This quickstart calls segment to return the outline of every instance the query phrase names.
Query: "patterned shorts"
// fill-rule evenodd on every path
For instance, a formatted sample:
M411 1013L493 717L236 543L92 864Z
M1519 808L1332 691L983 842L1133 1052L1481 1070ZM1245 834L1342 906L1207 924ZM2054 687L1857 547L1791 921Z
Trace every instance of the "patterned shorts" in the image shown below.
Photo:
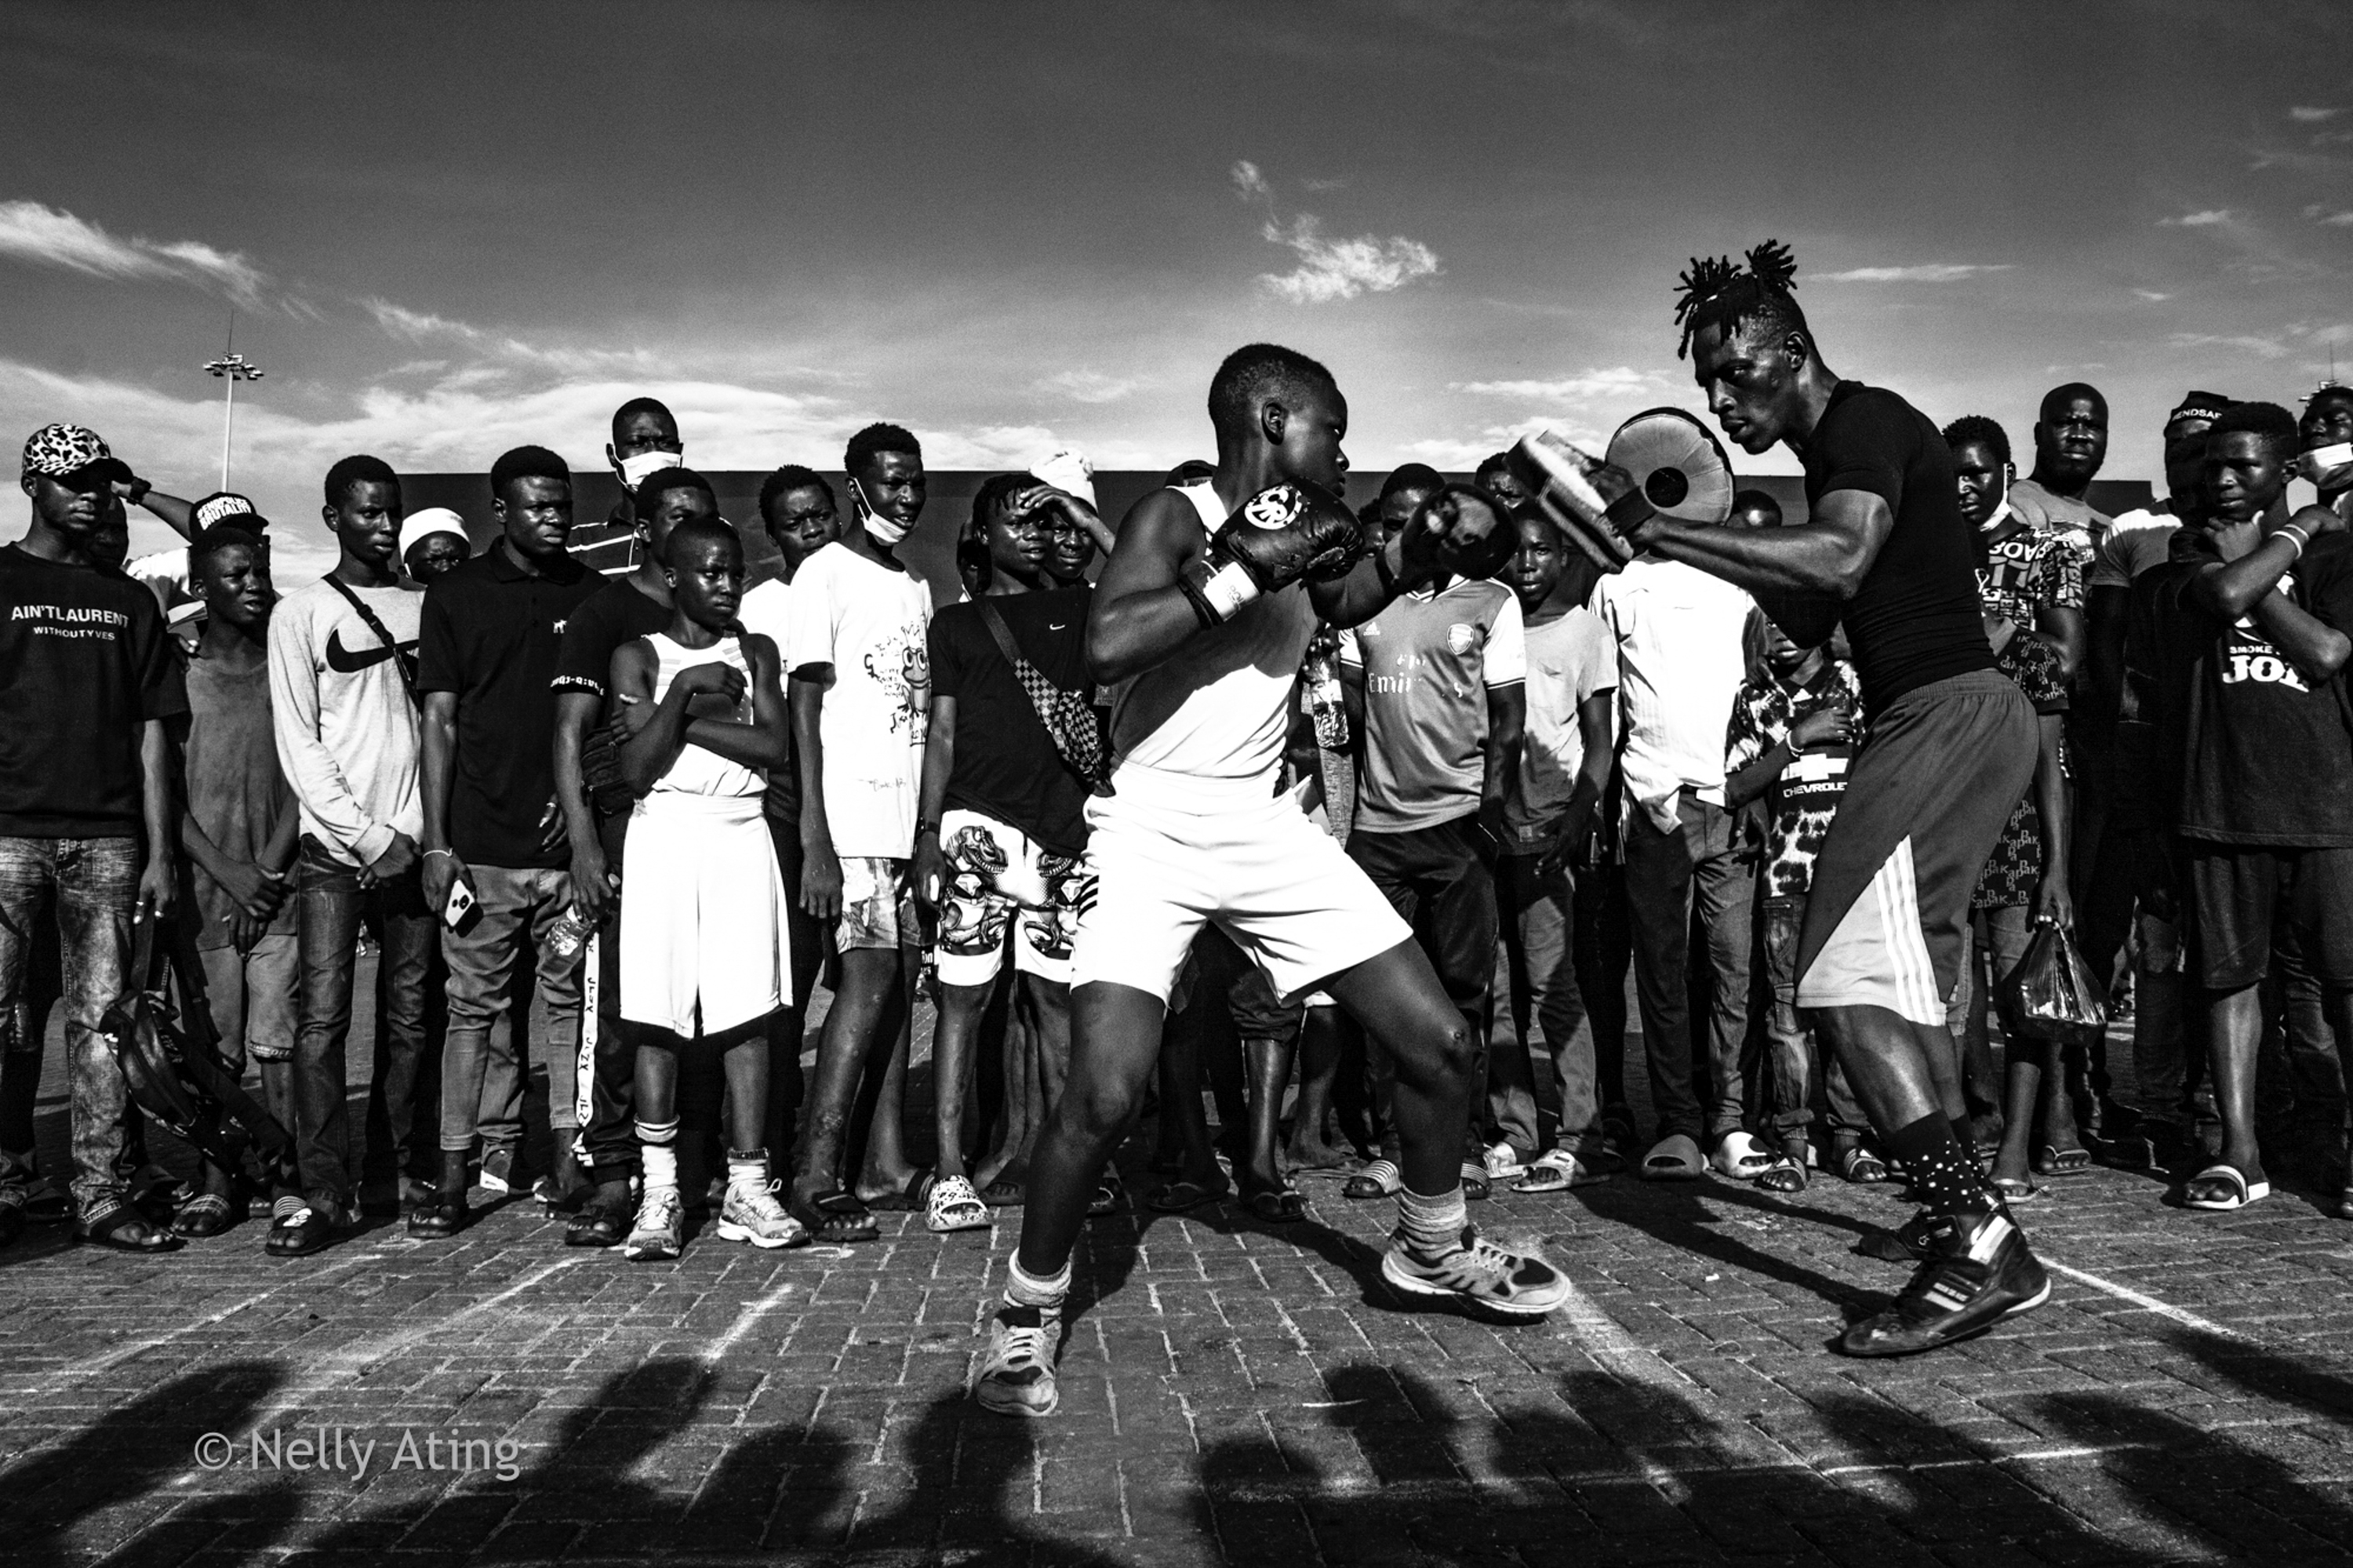
M1065 984L1081 897L1079 861L1041 849L1019 831L987 815L953 809L944 813L940 831L943 852L949 862L936 948L938 979L944 984L973 986L989 983L1001 971L1008 935L1011 936L1016 970Z

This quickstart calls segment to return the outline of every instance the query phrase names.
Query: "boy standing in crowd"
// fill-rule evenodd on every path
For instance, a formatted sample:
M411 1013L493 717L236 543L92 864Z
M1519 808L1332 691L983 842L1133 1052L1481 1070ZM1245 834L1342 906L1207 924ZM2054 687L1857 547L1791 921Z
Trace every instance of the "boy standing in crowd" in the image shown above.
M619 727L605 720L611 659L621 645L670 626L672 604L662 561L670 531L683 521L717 518L716 498L707 479L691 470L670 467L645 474L632 500L638 565L625 577L604 582L568 615L551 685L556 694L553 759L557 802L565 819L571 896L583 916L596 927L583 958L582 1042L575 1074L576 1117L583 1129L579 1156L595 1187L566 1224L565 1245L607 1248L622 1244L637 1208L634 1183L639 1166L633 1109L636 1044L621 1018L618 974L619 874L634 794L620 776L617 759Z
M2224 1131L2221 1159L2189 1178L2184 1201L2197 1210L2233 1210L2268 1196L2270 1185L2257 1146L2254 1107L2256 1062L2263 1024L2259 991L2278 949L2319 980L2327 1022L2340 1057L2353 1048L2353 734L2340 673L2353 647L2353 549L2334 513L2315 507L2274 523L2299 441L2294 418L2274 404L2239 403L2210 428L2204 478L2207 527L2177 535L2174 561L2150 574L2160 650L2171 652L2158 676L2161 776L2176 784L2192 977L2207 992L2211 1073Z
M928 626L928 657L934 683L913 866L916 898L938 918L939 1011L934 1046L937 1167L926 1201L926 1224L935 1233L986 1227L991 1220L966 1171L964 1126L979 1025L1012 945L1014 968L1034 1007L1043 1115L1059 1093L1070 1050L1068 970L1090 785L1061 757L1030 695L1033 682L1080 700L1077 723L1095 727L1083 647L1092 588L1051 586L1049 524L1062 515L1062 493L1021 472L990 478L974 499L974 518L987 547L993 575L983 598L940 610Z
M295 873L302 995L295 1065L295 1139L305 1206L277 1217L266 1245L274 1255L306 1255L328 1245L353 1218L344 1075L356 943L364 919L379 929L382 1042L370 1092L369 1132L385 1129L388 1147L367 1149L367 1170L395 1178L396 1202L416 1203L428 1190L417 1177L426 1165L417 1089L427 1054L425 981L435 940L435 917L424 904L417 836L422 831L415 662L423 589L400 578L395 556L403 511L398 479L383 461L364 454L340 460L327 474L322 518L339 544L339 561L328 577L287 593L271 616L269 638L269 692L278 756L298 801L301 841Z
M1357 801L1346 852L1410 926L1471 1033L1478 1060L1466 1121L1465 1179L1480 1195L1490 1180L1519 1175L1533 1149L1504 1150L1509 1159L1488 1160L1483 1133L1487 1012L1496 947L1495 858L1505 842L1506 794L1520 768L1525 719L1525 634L1514 591L1493 580L1440 579L1430 587L1404 590L1371 618L1340 633L1339 655L1344 682L1360 690L1364 722ZM1392 535L1445 490L1421 486L1403 469L1384 486L1383 520ZM1350 1184L1350 1196L1393 1194L1398 1137L1392 1125L1384 1128L1383 1160ZM1379 1107L1387 1121L1395 1065L1377 1044L1371 1057ZM1407 496L1415 498L1403 518L1390 518ZM1486 505L1483 493L1455 487Z
M207 608L203 634L185 673L189 710L182 740L186 798L180 835L189 869L187 919L194 919L208 1009L223 1058L240 1077L248 1054L259 1066L266 1107L286 1127L299 1125L292 1088L300 970L291 876L299 831L295 803L275 750L265 639L275 596L263 550L241 524L214 526L190 547L192 580ZM232 1172L202 1161L198 1192L180 1208L173 1228L190 1238L216 1235L242 1216ZM273 1221L304 1206L299 1191L273 1191Z
M1736 694L1726 736L1726 806L1736 811L1761 797L1767 812L1761 946L1771 999L1767 1023L1778 1160L1758 1177L1759 1184L1782 1192L1802 1190L1808 1180L1812 1091L1822 1054L1807 1019L1795 1008L1796 957L1814 860L1834 818L1854 754L1861 697L1855 671L1822 646L1801 650L1759 609L1751 609L1744 634L1751 673ZM1831 1164L1850 1182L1874 1183L1887 1180L1886 1164L1868 1144L1865 1119L1835 1058L1829 1061L1825 1088L1831 1130Z
M134 923L163 918L174 902L174 822L167 723L186 710L182 677L154 599L145 588L92 558L92 539L121 508L112 485L132 474L92 430L55 423L34 433L24 449L21 487L31 502L31 524L23 539L0 548L0 1051L38 1053L38 1040L18 1041L19 1004L39 915L53 903L64 979L77 1235L101 1245L145 1254L174 1250L180 1240L145 1219L125 1198L121 1177L127 1086L97 1024L129 980ZM0 1245L21 1230L31 1171L13 1159L0 1174Z
M820 1242L875 1240L868 1201L909 1207L915 1173L900 1150L899 1106L921 940L910 877L931 686L925 634L932 606L928 588L895 554L921 514L926 485L919 442L901 427L877 423L854 434L844 453L858 523L804 565L794 584L787 646L793 742L802 785L802 905L818 920L832 922L841 977L822 1035L805 1141L793 1187L793 1213ZM854 1102L871 1079L873 1108L857 1192L844 1187L839 1169Z
M1610 768L1618 673L1615 644L1597 616L1582 605L1564 609L1552 601L1562 574L1564 543L1552 522L1532 508L1515 519L1520 545L1508 577L1525 621L1525 716L1521 762L1507 796L1496 882L1507 989L1496 1015L1488 1087L1489 1117L1503 1137L1487 1160L1491 1171L1534 1159L1514 1191L1551 1192L1607 1174L1592 1033L1575 976L1571 947L1573 895L1567 858L1587 837ZM1556 1131L1548 1144L1541 1136L1526 1036L1531 1015L1541 1023L1557 1082L1560 1104Z
M480 1129L484 1171L511 1184L519 1158L529 1018L514 1016L502 1042L491 1028L508 1003L517 959L533 959L548 1023L544 1049L554 1163L540 1192L554 1206L570 1206L581 1180L573 1145L577 1129L575 1083L581 1003L579 951L558 952L549 935L573 911L565 819L556 802L552 759L556 694L551 684L568 617L604 582L565 551L573 520L570 469L554 452L529 445L503 453L490 473L493 512L503 532L488 551L436 577L422 604L418 685L423 694L423 887L427 906L442 918L449 1012L442 1054L438 1171L435 1192L409 1213L410 1235L445 1239L464 1224L469 1156ZM482 1104L491 1055L504 1049L495 1082L507 1091L506 1104ZM474 913L451 906L462 888Z

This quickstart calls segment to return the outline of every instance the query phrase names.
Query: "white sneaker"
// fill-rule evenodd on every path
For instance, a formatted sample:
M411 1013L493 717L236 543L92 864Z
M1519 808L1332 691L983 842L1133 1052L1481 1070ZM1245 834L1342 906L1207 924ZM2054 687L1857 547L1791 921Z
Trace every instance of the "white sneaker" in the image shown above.
M988 1342L974 1388L974 1397L984 1409L1002 1414L1038 1419L1052 1414L1060 1403L1052 1361L1060 1335L1061 1306L1029 1307L1003 1302L990 1322Z
M731 1184L726 1189L715 1234L720 1240L745 1243L763 1249L786 1248L806 1245L810 1238L805 1226L786 1212L775 1195L778 1182L771 1180Z
M1460 1299L1510 1316L1532 1318L1544 1316L1566 1303L1571 1288L1567 1277L1537 1255L1514 1253L1480 1237L1474 1226L1465 1226L1456 1245L1433 1257L1419 1254L1399 1234L1383 1258L1382 1274L1387 1282L1408 1295Z
M678 1258L682 1248L683 1207L679 1190L674 1186L656 1186L646 1189L628 1236L624 1243L624 1256L630 1261L653 1261Z
M1485 1173L1492 1182L1518 1177L1525 1174L1526 1168L1507 1140L1500 1140L1484 1150L1482 1159Z

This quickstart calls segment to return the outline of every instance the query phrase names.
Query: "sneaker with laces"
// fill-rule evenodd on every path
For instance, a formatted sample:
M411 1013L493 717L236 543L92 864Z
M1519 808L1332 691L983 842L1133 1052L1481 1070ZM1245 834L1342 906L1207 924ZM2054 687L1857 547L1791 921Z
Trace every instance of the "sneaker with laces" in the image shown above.
M1381 1274L1390 1285L1406 1295L1458 1299L1513 1317L1536 1318L1555 1310L1567 1299L1571 1288L1565 1276L1537 1255L1513 1252L1480 1236L1474 1226L1465 1226L1456 1245L1436 1255L1422 1254L1399 1235L1383 1258Z
M2001 1320L2041 1306L2050 1296L2049 1277L2005 1209L1982 1215L1947 1218L1922 1234L1929 1253L1905 1288L1886 1308L1849 1327L1835 1348L1850 1356L1877 1358L1917 1353L1981 1333Z
M720 1240L746 1243L765 1250L805 1245L810 1238L805 1226L786 1212L775 1194L780 1183L771 1179L754 1182L731 1182L725 1192L715 1234Z
M655 1261L678 1258L682 1249L683 1205L678 1188L671 1186L653 1186L645 1190L633 1225L624 1245L624 1256L630 1261Z
M1035 1418L1051 1415L1060 1403L1053 1361L1060 1333L1061 1306L1025 1306L1005 1301L990 1321L987 1344L974 1388L974 1397L984 1409L1001 1414Z

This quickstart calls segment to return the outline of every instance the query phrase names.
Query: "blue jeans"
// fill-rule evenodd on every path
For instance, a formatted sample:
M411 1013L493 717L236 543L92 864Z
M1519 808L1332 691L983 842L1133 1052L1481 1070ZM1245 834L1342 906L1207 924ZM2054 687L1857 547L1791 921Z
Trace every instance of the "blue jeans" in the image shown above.
M373 916L381 940L378 1027L382 1045L375 1054L368 1107L369 1171L374 1177L425 1174L434 1115L418 1116L418 1075L426 1056L426 984L438 924L426 908L417 872L388 884L363 886L358 870L334 861L306 835L295 867L295 893L301 966L301 1022L295 1049L293 1132L304 1195L315 1205L348 1213L352 1190L345 1078L356 944L364 919Z
M135 838L58 839L0 837L0 1051L29 1053L37 1063L40 1038L20 1039L19 1001L30 957L31 934L44 907L54 900L67 1017L74 1200L85 1213L99 1198L120 1192L128 1089L98 1025L104 1010L123 991L142 854ZM10 1160L0 1182L20 1195L30 1173Z
M1540 871L1541 855L1506 854L1498 858L1495 874L1502 938L1498 962L1505 981L1495 992L1504 1004L1495 1008L1486 1088L1489 1125L1518 1152L1531 1157L1556 1146L1589 1161L1602 1150L1595 1040L1571 959L1573 888L1567 868ZM1548 1140L1527 1044L1531 1017L1543 1030L1560 1096L1556 1128Z

